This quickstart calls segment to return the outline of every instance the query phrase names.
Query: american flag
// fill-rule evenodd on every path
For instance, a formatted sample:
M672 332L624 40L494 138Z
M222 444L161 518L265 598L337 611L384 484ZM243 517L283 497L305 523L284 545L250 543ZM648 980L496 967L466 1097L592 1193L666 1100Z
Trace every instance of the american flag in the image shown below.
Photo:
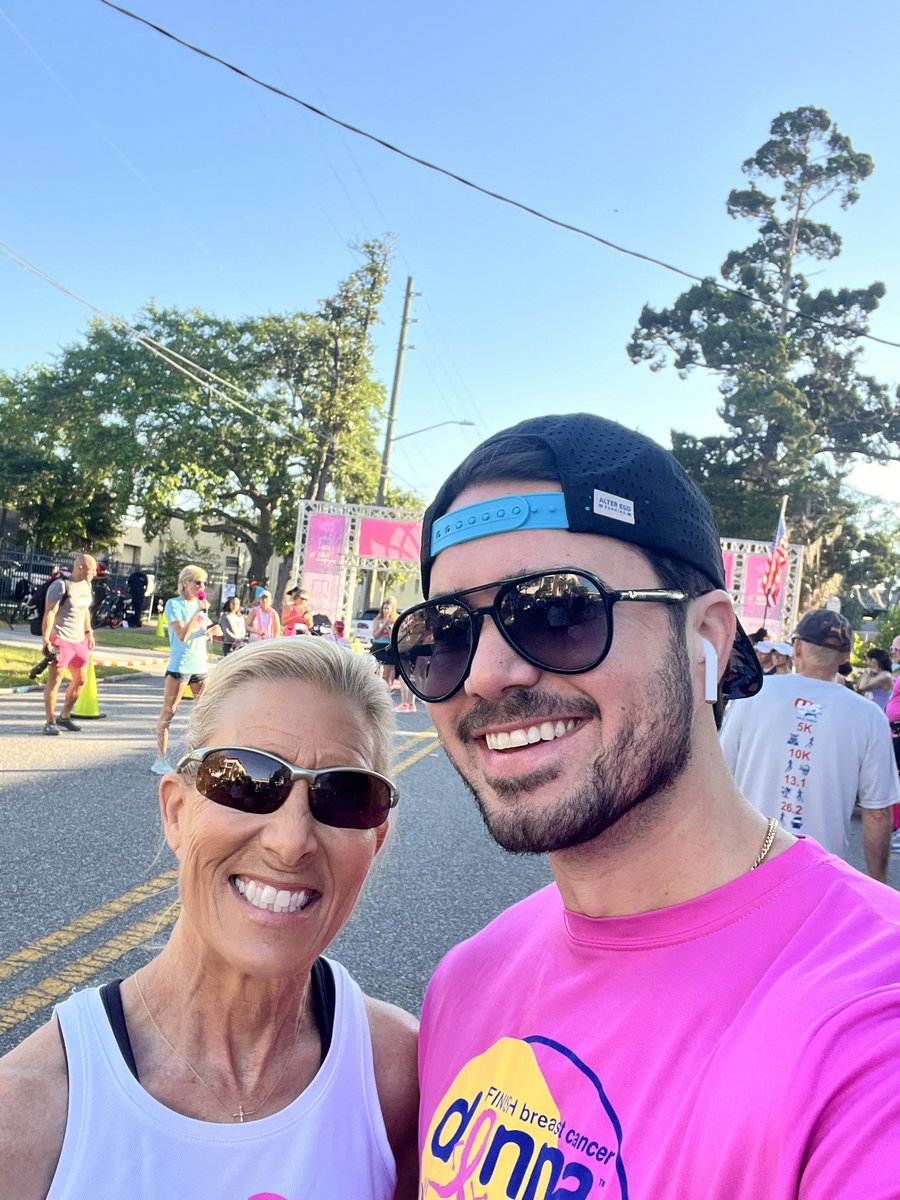
M785 521L785 507L783 504L775 535L772 541L769 555L762 583L763 591L769 604L773 605L777 602L788 554L787 539Z

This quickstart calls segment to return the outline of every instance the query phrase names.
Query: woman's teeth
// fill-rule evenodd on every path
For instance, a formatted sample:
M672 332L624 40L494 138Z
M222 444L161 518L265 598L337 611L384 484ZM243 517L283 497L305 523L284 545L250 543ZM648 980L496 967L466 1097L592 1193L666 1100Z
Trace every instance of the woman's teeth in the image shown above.
M567 720L545 721L538 724L507 731L486 734L485 738L488 748L495 750L506 750L512 748L517 748L542 741L550 741L574 730L577 722L573 719Z
M283 889L279 890L270 885L262 885L251 879L246 880L236 876L233 881L236 888L247 901L256 907L275 913L295 912L304 909L316 893L308 888L294 892Z

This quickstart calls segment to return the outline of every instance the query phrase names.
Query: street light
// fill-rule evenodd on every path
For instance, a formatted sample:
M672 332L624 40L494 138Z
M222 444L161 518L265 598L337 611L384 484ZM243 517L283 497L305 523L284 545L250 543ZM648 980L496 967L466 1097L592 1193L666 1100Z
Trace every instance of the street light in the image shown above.
M435 429L443 426L454 425L470 427L474 427L474 422L469 420L446 420L441 422L407 433L393 437L391 443Z
M452 425L467 427L475 426L472 420L446 420L435 424L400 435L386 438L382 458L381 470L378 489L375 504L377 508L384 505L390 462L391 448L395 442L445 426Z

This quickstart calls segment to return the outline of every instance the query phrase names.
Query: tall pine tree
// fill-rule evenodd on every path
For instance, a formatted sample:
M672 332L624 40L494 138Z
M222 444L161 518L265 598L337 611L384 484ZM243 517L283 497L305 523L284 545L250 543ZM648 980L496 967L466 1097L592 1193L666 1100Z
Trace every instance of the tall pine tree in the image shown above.
M667 309L644 307L627 352L656 371L672 363L683 377L697 369L717 375L723 402L719 412L729 429L725 435L702 438L672 430L673 451L712 502L721 530L733 536L768 539L774 529L782 496L790 496L789 522L792 539L824 546L829 552L812 560L813 586L849 567L861 536L853 521L856 506L840 485L853 460L900 461L900 407L896 393L860 369L861 336L886 289L879 281L860 288L813 290L803 268L837 258L842 240L830 226L812 218L814 210L830 201L845 209L859 200L859 186L875 169L871 157L856 150L823 109L804 107L779 115L771 124L769 140L742 164L749 185L732 191L727 200L728 215L755 223L757 238L744 249L729 252L720 270L728 292L710 278L688 289Z

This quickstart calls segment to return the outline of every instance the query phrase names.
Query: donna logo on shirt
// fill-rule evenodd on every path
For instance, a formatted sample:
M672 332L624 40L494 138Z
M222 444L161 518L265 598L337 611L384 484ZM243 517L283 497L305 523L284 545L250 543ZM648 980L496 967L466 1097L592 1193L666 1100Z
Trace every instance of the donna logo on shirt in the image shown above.
M628 1200L628 1184L621 1156L621 1126L596 1075L567 1047L540 1036L519 1040L505 1037L463 1067L434 1112L423 1150L420 1200L585 1200L599 1189L607 1200ZM556 1097L564 1097L565 1112Z

